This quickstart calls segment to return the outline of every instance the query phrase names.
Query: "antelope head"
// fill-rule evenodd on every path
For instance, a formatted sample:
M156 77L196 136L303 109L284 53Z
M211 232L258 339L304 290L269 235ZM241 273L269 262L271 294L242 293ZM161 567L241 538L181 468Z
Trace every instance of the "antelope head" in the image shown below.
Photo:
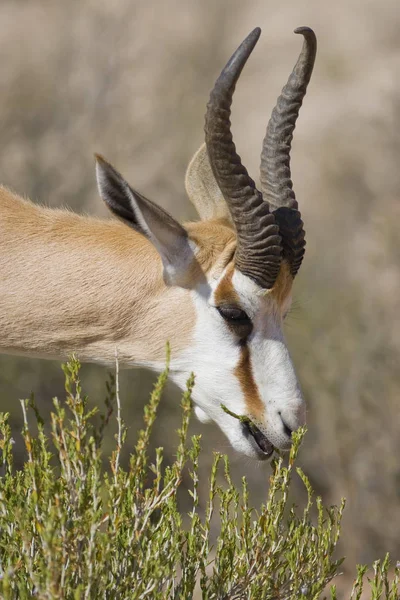
M167 289L176 290L164 307L170 321L169 330L174 351L174 328L188 331L187 342L172 357L172 377L182 388L189 373L194 371L196 380L193 396L197 416L203 421L214 420L228 437L234 448L251 457L265 459L271 456L274 448L289 449L292 432L305 423L305 404L283 335L283 322L291 304L292 284L303 260L305 244L303 224L292 186L290 170L290 148L296 121L312 72L316 51L315 33L305 26L294 30L304 36L303 47L298 60L273 110L262 146L261 163L261 192L257 189L236 151L230 128L230 108L235 87L241 72L260 35L260 28L252 31L232 56L214 85L207 108L205 127L205 143L194 156L187 170L186 189L201 218L200 222L181 225L163 210L133 190L116 170L103 159L98 159L97 170L100 193L112 211L146 237L153 244L161 258L163 280ZM249 417L254 425L249 427L223 411L224 404L231 412Z

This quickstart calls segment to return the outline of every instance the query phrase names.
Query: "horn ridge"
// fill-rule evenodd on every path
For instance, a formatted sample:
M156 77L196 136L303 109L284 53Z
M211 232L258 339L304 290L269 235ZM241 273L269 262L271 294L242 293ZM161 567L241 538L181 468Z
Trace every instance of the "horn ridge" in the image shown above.
M315 60L317 43L313 30L307 27L298 27L295 32L304 36L303 47L297 62L291 74L278 99L269 121L261 155L261 166L260 171L263 196L270 203L272 210L281 206L286 206L297 209L290 170L290 156L291 144L297 119L311 76Z
M257 27L246 38L232 56L218 78L210 95L205 122L205 138L210 164L216 180L227 203L237 234L237 248L235 256L235 268L252 279L262 287L267 289L272 287L278 274L281 260L281 247L278 227L270 211L268 202L264 202L262 195L257 189L236 151L232 136L230 119L232 99L238 78L262 31Z
M279 226L279 230L282 237L283 257L290 263L292 275L296 275L304 255L305 240L303 224L292 184L290 166L290 150L297 118L311 77L315 60L317 46L316 35L310 27L298 27L294 32L304 36L303 46L297 62L291 74L278 99L269 121L262 148L260 174L262 192L265 199L269 204Z

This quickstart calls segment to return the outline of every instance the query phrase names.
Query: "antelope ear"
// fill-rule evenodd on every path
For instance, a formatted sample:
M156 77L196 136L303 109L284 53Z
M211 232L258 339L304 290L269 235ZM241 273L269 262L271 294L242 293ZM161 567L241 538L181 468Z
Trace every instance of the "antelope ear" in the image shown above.
M206 147L204 143L193 157L187 169L185 181L186 191L190 200L195 207L202 220L221 219L227 219L231 224L231 219L227 204L217 183L210 164Z
M131 188L119 172L100 155L96 155L96 171L98 187L100 195L112 212L123 221L146 237L156 248L161 257L164 268L164 276L166 283L173 285L181 285L186 278L189 266L194 258L194 254L190 244L187 231L166 211Z

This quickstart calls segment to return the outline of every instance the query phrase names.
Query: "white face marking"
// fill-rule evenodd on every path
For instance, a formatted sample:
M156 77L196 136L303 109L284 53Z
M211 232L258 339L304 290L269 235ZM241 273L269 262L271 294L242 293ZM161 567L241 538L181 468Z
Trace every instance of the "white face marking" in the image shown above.
M261 428L268 438L276 447L284 449L289 446L287 436L285 432L285 424L291 431L295 430L305 422L305 405L285 340L282 329L282 321L279 315L271 311L266 307L262 307L255 318L253 335L249 341L253 374L262 402L265 407L265 418Z
M184 385L189 372L194 371L196 378L193 399L197 406L195 412L204 423L205 416L215 421L227 436L235 449L251 457L261 458L260 450L253 438L246 433L238 420L226 414L221 408L222 403L235 414L251 416L257 426L273 445L281 449L290 448L290 437L285 426L293 431L305 423L305 406L282 331L282 316L289 308L291 298L285 298L279 307L271 293L267 293L251 280L235 270L232 277L232 283L242 309L247 313L253 324L252 332L246 341L250 356L250 376L254 382L260 406L259 415L252 413L252 399L257 405L257 398L247 398L237 374L243 346L215 308L215 292L226 271L217 279L192 292L196 313L196 321L192 344L171 364L172 377L180 386Z

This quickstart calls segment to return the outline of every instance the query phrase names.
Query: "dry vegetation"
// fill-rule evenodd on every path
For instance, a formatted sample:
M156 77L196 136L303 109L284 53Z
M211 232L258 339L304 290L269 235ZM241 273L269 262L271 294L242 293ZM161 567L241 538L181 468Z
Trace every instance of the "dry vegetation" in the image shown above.
M370 562L388 551L400 558L400 370L400 322L398 318L400 239L397 228L400 211L400 135L396 124L400 114L400 56L398 45L400 14L397 1L343 0L328 4L312 0L290 0L284 4L268 1L206 0L140 2L136 0L93 0L61 2L3 0L0 6L0 46L2 62L0 181L35 200L98 214L106 213L96 193L92 153L99 150L118 166L133 185L183 219L195 217L182 190L185 166L202 140L203 116L210 86L230 52L254 25L261 25L264 33L241 79L235 98L233 122L238 148L253 174L257 173L259 152L267 118L299 50L300 40L291 33L297 25L312 25L319 38L319 51L315 73L299 119L293 151L293 175L306 226L308 243L306 259L296 284L296 304L286 330L309 407L309 431L299 459L324 503L339 502L341 495L348 499L343 525L342 548L351 571L356 562ZM18 398L34 390L39 401L63 388L56 364L4 357L0 358L0 394L11 411L13 430L20 429ZM121 385L132 444L151 377L142 373L124 374ZM154 442L172 448L170 439L179 422L178 393L170 388L169 410L164 402ZM264 475L259 467L234 456L234 476L239 481L244 469L249 476L253 504L265 498ZM82 375L93 399L97 399L106 375L101 369L87 366ZM229 450L216 428L195 425L211 449ZM141 390L132 398L132 381L139 382ZM203 461L212 462L211 451Z

